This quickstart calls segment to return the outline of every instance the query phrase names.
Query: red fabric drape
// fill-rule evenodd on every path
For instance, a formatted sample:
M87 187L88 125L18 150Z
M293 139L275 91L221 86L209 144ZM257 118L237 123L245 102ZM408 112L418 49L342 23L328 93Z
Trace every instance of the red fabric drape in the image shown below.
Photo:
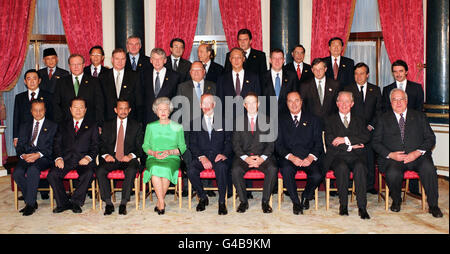
M0 80L0 91L10 90L15 84L23 66L26 55L28 50L27 45L28 45L29 33L32 27L32 23L34 16L34 12L35 0L2 0L0 3Z
M182 57L186 59L190 57L197 24L199 7L200 0L186 0L182 1L176 0L156 0L156 22L155 43L156 47L164 49L167 55L170 55L170 41L174 38L180 38L184 40L185 44L185 50Z
M252 47L258 50L262 50L262 32L261 9L261 0L248 0L244 1L240 0L219 0L220 11L224 30L228 46L228 48L238 47L237 34L240 29L246 28L250 30L252 34Z
M418 83L423 84L423 73L418 65L422 65L424 61L424 44L423 21L423 1L413 0L398 0L394 1L388 0L378 0L381 26L387 52L391 63L399 59L404 60L408 65L408 79Z
M329 50L328 41L333 37L341 37L346 45L350 33L353 17L354 7L357 0L313 0L312 20L311 51L311 61L318 57L324 57L329 55ZM345 44L344 49L345 51Z
M102 17L102 5L101 0L59 0L59 4L62 20L69 49L70 52L80 54L85 58L85 65L90 65L89 54L90 48L95 45L103 46Z

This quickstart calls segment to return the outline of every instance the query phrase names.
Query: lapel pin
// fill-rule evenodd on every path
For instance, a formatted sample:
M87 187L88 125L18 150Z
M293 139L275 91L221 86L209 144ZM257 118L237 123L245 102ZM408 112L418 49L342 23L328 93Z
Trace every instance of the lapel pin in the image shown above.
M256 58L256 55L254 55L253 58Z
M347 66L343 64L342 66L345 67Z
M165 79L167 82L168 78L168 77L166 77Z
M285 80L286 84L288 81L286 78Z
M246 80L246 83L250 83L249 80Z
M88 126L86 124L85 129L88 129Z
M137 65L140 67L143 65L141 64Z
M304 70L304 72L308 72L308 70Z
M307 123L305 122L302 124L305 126L307 126Z
M126 84L125 86L124 84L123 88L127 88Z
M88 82L86 79L85 83L87 84Z
M44 100L44 98L42 97L40 97L40 100Z
M44 128L44 132L48 131L46 130L48 129Z
M332 88L329 88L330 93L332 90Z
M58 79L61 77L58 76L54 76Z
M371 89L370 87L369 91L373 91L372 87Z

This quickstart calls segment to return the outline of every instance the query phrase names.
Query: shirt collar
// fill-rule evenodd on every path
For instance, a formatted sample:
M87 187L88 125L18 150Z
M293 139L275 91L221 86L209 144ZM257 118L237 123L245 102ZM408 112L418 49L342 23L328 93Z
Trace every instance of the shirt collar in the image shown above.
M38 95L40 90L39 87L34 91L32 91L28 89L28 93L29 97L31 97L31 93L34 92L36 97L38 96L36 95Z
M302 111L301 113L301 110L298 114L294 114L290 113L291 115L291 117L294 121L295 117L296 116L297 116L297 120L300 121Z

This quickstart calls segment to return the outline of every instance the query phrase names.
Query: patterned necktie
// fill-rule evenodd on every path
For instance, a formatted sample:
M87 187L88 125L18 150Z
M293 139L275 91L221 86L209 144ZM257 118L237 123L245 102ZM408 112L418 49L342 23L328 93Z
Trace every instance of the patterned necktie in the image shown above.
M119 97L121 88L120 79L120 72L117 72L116 83L115 81L116 93L118 99Z
M137 67L134 55L132 58L132 70L135 71L136 71L136 67Z
M334 75L334 79L337 80L338 75L338 71L337 58L334 59L333 69Z
M200 85L200 83L197 83L196 89L196 93L199 101L200 101L202 93Z
M35 92L33 92L32 91L31 96L30 102L34 100L35 99L34 95L35 97Z
M296 114L294 117L294 123L295 127L298 127L299 126L299 122L298 117Z
M75 133L77 133L79 130L79 123L80 122L76 121L74 129L75 129Z
M344 116L344 120L343 123L346 129L347 127L348 129L349 124L348 121L347 116Z
M178 67L177 61L178 63L178 59L174 59L173 68L174 71L177 71Z
M123 120L121 120L116 142L116 157L120 162L124 156L124 135Z
M402 142L404 141L405 127L405 120L403 116L403 113L400 113L399 125L401 136Z
M254 119L252 116L250 124L251 128L251 133L253 134L255 130L255 124Z
M277 77L275 79L275 90L277 98L277 100L278 100L281 88L281 83L279 75L279 73L277 73Z
M97 67L94 67L93 77L98 77Z
M297 66L297 74L299 81L301 79L301 75L302 75L299 63Z
M323 105L323 100L324 98L322 89L321 80L319 80L318 88L318 92L320 101L320 104Z
M75 77L75 81L74 86L75 96L78 96L79 86L79 82L78 77Z
M239 74L237 72L236 75L236 95L239 96L241 91L240 84Z
M39 123L37 120L35 126L33 130L32 137L30 145L33 146L34 146L34 141L36 140L38 132L39 127Z
M49 79L50 81L52 78L53 73L53 69L51 67L49 70L49 75L48 73Z
M161 87L160 82L159 76L159 72L156 72L157 76L156 75L155 86L155 96L156 98L159 92Z

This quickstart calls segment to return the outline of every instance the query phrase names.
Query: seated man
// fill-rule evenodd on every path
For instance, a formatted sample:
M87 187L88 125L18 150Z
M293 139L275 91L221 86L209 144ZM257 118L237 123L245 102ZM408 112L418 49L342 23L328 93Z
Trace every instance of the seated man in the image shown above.
M266 116L261 118L262 114L258 114L258 108L259 104L257 95L250 91L244 99L244 106L248 112L243 117L244 127L244 131L235 130L232 138L233 150L235 154L232 166L232 180L241 202L237 210L240 213L244 213L248 208L248 201L244 176L247 171L254 169L263 172L265 176L264 181L262 201L262 209L264 213L271 213L272 209L269 204L269 199L277 180L277 174L278 170L276 166L276 162L273 155L274 151L274 142L265 142L261 136L267 136L271 129L263 131L261 127L265 120L270 124L270 119Z
M20 210L24 216L32 215L38 207L36 200L37 191L40 178L40 172L49 168L52 163L53 142L57 129L57 125L51 121L45 118L46 109L44 101L40 100L33 100L31 104L31 113L34 120L23 123L20 127L16 149L19 160L13 174L14 179L22 191L26 205L24 209Z
M87 191L92 179L93 174L96 167L95 159L98 153L98 127L95 121L90 121L84 118L87 110L85 100L81 98L76 97L71 101L70 112L73 118L60 124L54 142L54 151L55 163L48 175L48 180L54 191L57 206L52 212L59 213L70 209L75 213L82 213L81 207L84 203ZM66 193L63 181L64 177L72 170L76 170L79 176L79 185L72 195L70 200Z
M114 210L114 206L111 200L111 187L107 176L109 172L120 169L124 171L125 177L122 187L122 196L121 203L119 207L119 214L127 215L126 205L129 200L135 177L139 167L139 162L137 158L142 157L142 152L143 132L141 124L134 120L128 117L131 110L128 101L119 98L114 109L117 115L116 119L109 121L104 124L100 138L99 152L100 158L100 162L96 174L99 184L99 188L102 200L106 202L104 215L110 215Z
M373 148L379 155L378 160L380 171L386 173L386 182L390 190L393 201L392 205L390 209L395 212L399 212L401 205L401 191L404 171L411 170L418 172L426 194L429 207L429 211L435 218L444 216L438 206L438 183L436 169L432 160L431 151L436 142L434 133L424 114L411 108L407 108L408 102L408 96L402 89L394 88L390 93L390 98L392 110L385 112L380 118L374 133L373 140Z
M355 183L357 204L359 209L358 213L361 219L371 219L366 209L367 204L366 191L367 170L366 161L366 150L364 144L369 142L370 136L364 120L355 115L350 113L354 103L352 92L343 91L338 93L337 105L339 112L328 117L325 122L325 141L327 146L327 150L324 165L325 170L334 170L335 173L340 205L339 214L348 216L348 185L350 177L350 171L353 171L353 179Z
M277 155L280 168L286 188L293 203L293 214L303 213L303 209L309 209L309 200L313 199L314 192L323 179L319 160L323 154L322 127L318 118L307 112L301 111L302 101L300 95L296 90L287 94L287 106L290 113L284 113L280 116L278 128L279 128L275 149ZM298 170L304 170L307 174L307 183L302 194L301 204L297 192L297 186L295 180L295 175Z
M198 131L194 130L190 131L189 145L192 155L192 160L187 174L194 188L198 193L200 200L196 210L201 211L205 210L205 206L208 205L209 201L200 179L200 172L206 169L214 169L219 190L219 215L227 215L227 210L225 204L225 198L227 183L227 176L230 164L229 161L232 155L232 150L231 139L232 133L224 130L223 126L225 125L223 121L214 121L214 111L215 103L213 95L204 93L201 97L201 108L203 113L202 130Z

